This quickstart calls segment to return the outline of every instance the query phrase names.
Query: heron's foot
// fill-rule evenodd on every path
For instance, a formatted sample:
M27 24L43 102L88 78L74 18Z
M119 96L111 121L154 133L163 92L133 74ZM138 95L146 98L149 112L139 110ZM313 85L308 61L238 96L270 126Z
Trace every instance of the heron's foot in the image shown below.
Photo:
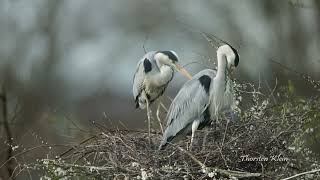
M194 136L192 136L190 142L189 146L187 148L188 151L192 151L193 144Z
M216 118L216 122L215 123L219 125L220 125L220 120L219 122L218 118Z
M192 151L192 148L193 146L191 142L189 143L187 143L186 151L187 150L188 151Z

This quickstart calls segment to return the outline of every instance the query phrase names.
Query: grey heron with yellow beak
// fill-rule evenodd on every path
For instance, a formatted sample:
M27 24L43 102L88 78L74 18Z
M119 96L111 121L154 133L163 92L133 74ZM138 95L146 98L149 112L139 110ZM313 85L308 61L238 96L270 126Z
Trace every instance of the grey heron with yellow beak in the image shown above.
M150 138L150 126L149 105L159 98L164 92L174 75L174 70L176 70L189 79L193 78L178 62L178 55L173 51L152 51L146 53L138 63L134 76L133 81L133 94L136 105L136 108L144 109L147 108L148 118L148 122L149 136Z

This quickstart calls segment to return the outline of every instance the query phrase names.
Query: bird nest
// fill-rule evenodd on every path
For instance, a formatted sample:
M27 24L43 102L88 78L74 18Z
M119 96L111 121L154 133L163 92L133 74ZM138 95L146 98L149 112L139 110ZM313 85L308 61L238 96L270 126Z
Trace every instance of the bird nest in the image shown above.
M27 167L41 170L43 177L64 178L80 177L102 179L194 179L223 178L276 179L288 177L295 174L319 168L319 162L315 154L306 146L306 139L314 132L311 128L320 128L312 125L320 116L319 110L320 98L300 99L293 98L287 91L283 91L275 98L272 94L266 95L254 90L255 91L238 91L238 96L246 94L250 99L239 113L239 119L229 122L222 119L219 123L213 122L209 127L197 132L191 151L187 149L190 138L187 137L177 143L170 144L165 150L157 150L162 134L155 132L151 134L151 142L149 143L148 133L140 131L120 130L102 130L96 135L89 138L54 158L43 159ZM307 174L312 178L320 177L317 173ZM252 88L253 86L241 85L242 89Z

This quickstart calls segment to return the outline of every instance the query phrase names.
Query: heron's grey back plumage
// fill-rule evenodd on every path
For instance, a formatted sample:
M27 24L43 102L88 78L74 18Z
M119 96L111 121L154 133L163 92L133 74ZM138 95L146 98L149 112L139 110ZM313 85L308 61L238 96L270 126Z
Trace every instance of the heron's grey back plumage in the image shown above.
M216 75L216 70L207 69L198 73L190 80L184 84L170 106L166 119L167 121L167 127L164 133L162 141L159 148L160 149L164 148L168 142L175 138L181 134L187 133L191 132L191 125L195 119L199 119L200 123L207 123L204 121L208 121L210 116L207 111L209 100L209 95L208 90L213 82L213 79ZM209 82L201 82L204 80Z

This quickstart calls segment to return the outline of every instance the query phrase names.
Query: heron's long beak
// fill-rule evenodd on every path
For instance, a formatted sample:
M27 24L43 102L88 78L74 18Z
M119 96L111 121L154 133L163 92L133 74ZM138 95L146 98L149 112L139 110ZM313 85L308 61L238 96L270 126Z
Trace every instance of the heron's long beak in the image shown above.
M178 72L179 72L183 75L189 79L192 79L192 77L188 71L184 68L178 64L175 64L175 66Z

